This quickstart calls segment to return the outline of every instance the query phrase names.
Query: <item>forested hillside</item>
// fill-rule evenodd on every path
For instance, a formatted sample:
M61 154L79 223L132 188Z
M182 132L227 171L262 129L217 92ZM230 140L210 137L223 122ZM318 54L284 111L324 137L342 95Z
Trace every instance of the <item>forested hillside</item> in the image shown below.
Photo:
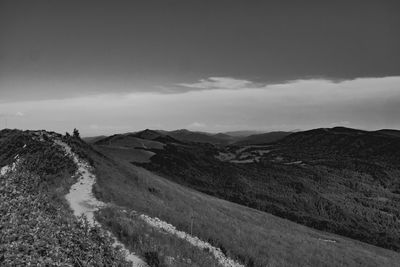
M156 153L149 163L140 164L150 170L155 171L176 182L203 192L280 216L305 225L357 239L379 246L400 251L400 140L397 136L383 132L371 132L342 128L320 129L292 134L274 144L265 146L232 146L222 150L212 145L191 143L181 144L171 142L162 150L152 150Z

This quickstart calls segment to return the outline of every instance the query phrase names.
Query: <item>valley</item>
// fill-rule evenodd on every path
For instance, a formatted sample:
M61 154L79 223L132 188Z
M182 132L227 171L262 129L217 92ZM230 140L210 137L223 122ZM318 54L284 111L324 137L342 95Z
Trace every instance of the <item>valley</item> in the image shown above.
M89 251L83 256L64 257L67 264L119 261L124 266L166 266L395 266L400 260L398 249L398 205L399 171L397 161L398 137L392 133L374 133L342 128L332 128L293 133L274 142L264 143L229 144L225 145L176 139L166 134L151 130L102 138L91 144L85 143L77 136L63 136L43 131L2 131L0 136L1 148L0 154L2 190L2 227L15 231L8 226L11 219L6 211L12 205L9 198L10 186L22 183L27 189L18 193L21 198L44 199L70 222L68 227L53 230L63 236L76 229L91 229L87 241L93 249L100 246L96 238L112 253L112 260L104 254L88 259ZM11 240L11 232L3 237L1 250L3 262L14 262L15 251L6 245L5 240ZM39 253L40 237L34 237L29 253ZM41 212L54 222L58 221L40 205L31 212ZM16 208L14 214L32 219L35 214ZM57 259L44 250L42 259L51 262ZM36 177L34 185L20 179L26 177ZM23 245L24 239L17 238L14 242ZM21 262L31 260L31 258L21 258ZM61 244L61 251L65 250L65 245Z
M384 196L373 198L364 197L364 206L357 201L363 196L364 192L351 192L351 188L347 188L346 176L362 179L373 175L364 171L361 163L351 170L346 171L322 166L332 161L330 151L325 152L325 160L320 153L313 158L305 157L306 149L301 156L288 153L288 147L282 144L248 145L242 147L234 146L222 147L198 142L186 143L179 140L172 140L153 133L149 135L153 141L163 141L166 145L163 149L151 148L146 149L154 154L147 162L135 161L136 153L142 153L142 148L130 147L132 156L120 158L117 152L110 156L125 161L125 166L131 168L144 167L159 174L169 180L205 193L214 196L274 214L317 229L351 237L380 246L395 249L395 236L398 225L390 216L386 217L387 202L379 202L374 199L385 199L395 207L398 202L395 194L388 198L383 195L392 193L378 186L376 181L364 182L363 186L377 191L374 193ZM387 232L386 236L371 230L377 227ZM101 150L106 146L97 143L95 147ZM378 216L374 221L370 221L373 216ZM395 208L390 212L397 215ZM322 185L325 180L329 187ZM390 137L388 142L395 142ZM295 152L299 154L298 150L291 148ZM317 182L326 175L324 180ZM226 157L221 160L221 154ZM356 213L353 207L359 209ZM154 194L158 191L151 189ZM355 231L359 227L359 232Z

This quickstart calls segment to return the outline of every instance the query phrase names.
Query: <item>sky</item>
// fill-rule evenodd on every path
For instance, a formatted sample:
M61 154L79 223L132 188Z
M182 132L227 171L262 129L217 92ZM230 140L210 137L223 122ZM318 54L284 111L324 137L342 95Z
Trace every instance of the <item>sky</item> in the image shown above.
M400 33L400 1L376 1L306 1L183 0L109 1L74 0L44 1L0 0L0 128L45 129L63 132L78 128L84 136L136 131L147 128L168 130L185 128L198 131L219 132L237 130L260 130L264 131L306 129L339 125L361 129L400 128Z

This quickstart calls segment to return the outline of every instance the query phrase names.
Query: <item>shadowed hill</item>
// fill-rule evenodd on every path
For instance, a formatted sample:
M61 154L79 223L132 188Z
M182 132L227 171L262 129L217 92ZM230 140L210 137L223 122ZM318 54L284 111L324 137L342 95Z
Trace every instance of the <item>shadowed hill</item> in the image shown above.
M233 145L247 145L266 144L274 142L275 142L291 134L291 132L288 132L279 131L275 132L272 132L260 134L251 135L243 138L240 140L234 143Z
M341 127L327 129L318 129L291 134L276 143L263 146L233 146L222 149L205 144L167 144L163 150L156 151L150 162L141 165L162 175L173 181L208 194L274 214L318 229L339 234L395 250L400 250L400 138L378 132L371 132Z
M159 130L151 130L147 129L145 130L133 133L119 134L108 137L98 139L94 142L90 142L99 145L101 144L106 145L110 140L112 144L116 139L121 140L133 138L138 138L142 140L159 141L164 143L175 142L189 142L208 143L218 145L225 145L231 143L235 139L228 135L220 133L218 134L212 134L200 132L194 132L186 130L165 131Z
M146 129L144 130L139 132L133 133L133 135L139 138L144 139L150 140L154 140L161 137L164 137L165 135L157 131L152 130L148 129Z
M103 135L101 136L85 137L81 139L84 140L86 142L91 144L102 139L106 138L108 137Z
M346 157L354 157L359 159L374 160L384 162L388 160L396 165L400 160L400 139L395 135L386 133L391 132L397 133L394 131L365 131L341 127L329 128L331 129L324 128L295 133L290 135L279 142L288 153L313 154L309 157Z
M384 134L396 137L400 137L400 132L399 130L384 129L376 131L378 133Z
M141 135L141 134L124 134L120 135L115 135L99 140L94 143L96 145L108 146L112 147L133 148L146 148L163 149L164 143L157 140L166 141L165 137L160 135L156 136L155 135L151 135L152 138L147 139L145 134Z
M250 266L362 266L391 265L399 259L399 254L339 236L314 230L275 216L208 195L210 194L250 206L249 203L237 201L234 189L243 188L248 191L249 181L242 177L242 183L232 174L239 169L225 169L226 163L214 162L212 166L208 160L213 156L212 150L217 148L210 144L186 144L170 143L162 150L152 150L158 153L167 153L162 158L165 168L170 170L170 173L180 173L174 177L155 174L130 163L116 154L101 157L98 153L90 155L94 159L98 181L96 195L106 201L111 201L125 207L157 217L172 224L182 231L191 232L191 218L195 218L192 231L201 238L220 248L230 257ZM270 199L282 194L285 188L281 187ZM215 174L206 177L203 173L209 171ZM243 168L239 175L249 172L247 168ZM209 194L203 194L190 188L198 189ZM268 202L265 197L261 202ZM222 180L217 176L222 175ZM258 181L258 177L252 177Z
M247 130L243 130L241 131L232 131L222 133L233 137L241 138L246 137L252 135L260 134L263 132L257 131Z
M217 134L213 134L201 132L195 132L184 129L180 130L166 132L166 134L178 140L186 142L192 142L209 143L219 145L225 145L230 143L234 141L234 137L221 133Z
M125 137L131 137L133 136L141 139L150 140L159 139L157 140L167 142L182 141L180 142L207 143L221 146L232 145L240 145L263 144L277 141L290 134L292 132L273 132L258 134L254 134L254 131L241 131L229 133L218 133L216 134L204 132L191 131L184 129L171 131L157 130L151 130L147 129L145 130L133 133L119 134L108 137L92 137L84 138L85 141L89 143L96 143L101 141L104 145L106 140L114 139L117 137L121 139Z

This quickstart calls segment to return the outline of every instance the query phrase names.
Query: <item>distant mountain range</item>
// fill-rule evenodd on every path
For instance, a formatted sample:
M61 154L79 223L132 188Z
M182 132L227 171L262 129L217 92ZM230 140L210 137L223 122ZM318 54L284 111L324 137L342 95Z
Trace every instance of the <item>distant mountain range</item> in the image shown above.
M186 142L192 142L209 143L219 145L225 145L235 141L235 137L222 133L214 134L203 132L197 132L191 131L184 129L180 129L182 130L168 131L164 131L158 130L158 132L162 133L162 134L170 136L178 140Z
M277 141L293 132L276 131L276 132L261 133L254 131L238 131L222 133L212 133L193 131L183 129L171 131L159 130L152 130L146 129L146 130L133 133L122 134L122 136L133 136L144 139L151 140L158 138L162 138L171 137L179 141L188 142L207 143L224 146L229 145L241 145L264 144ZM105 136L100 136L96 137L89 137L83 139L89 143L94 143L105 138ZM121 134L117 135L113 135L113 139L117 136L121 136Z

